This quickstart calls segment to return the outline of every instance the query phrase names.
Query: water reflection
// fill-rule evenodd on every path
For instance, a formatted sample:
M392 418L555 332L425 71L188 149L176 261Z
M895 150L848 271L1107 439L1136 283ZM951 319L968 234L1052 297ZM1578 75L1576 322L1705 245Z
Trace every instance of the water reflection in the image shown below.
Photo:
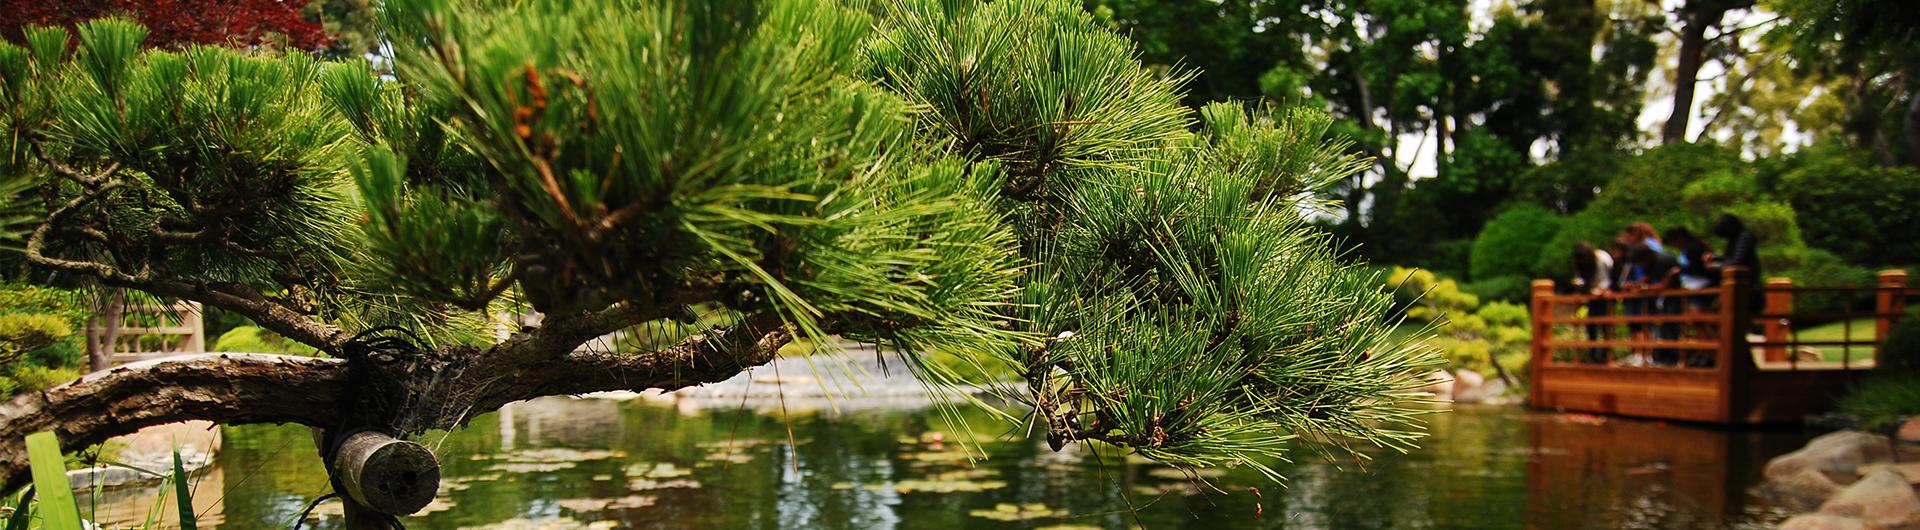
M689 411L637 402L545 398L481 417L460 431L423 437L443 459L443 494L428 513L408 519L410 529L576 528L1205 528L1761 528L1783 517L1747 492L1765 458L1791 450L1806 439L1800 432L1737 433L1650 423L1537 413L1515 408L1464 408L1433 417L1433 439L1413 454L1377 454L1366 464L1331 465L1308 456L1276 466L1292 480L1283 488L1245 469L1192 476L1112 451L1049 451L1040 443L990 429L968 442L928 411L864 410L840 414L794 411L789 416L733 410ZM313 498L328 490L307 429L293 427L251 426L227 429L225 448L197 491L220 528L283 528ZM102 498L104 520L137 525L153 502L153 492L135 490ZM338 509L324 504L308 528L339 528ZM1006 428L976 411L967 419L982 429Z

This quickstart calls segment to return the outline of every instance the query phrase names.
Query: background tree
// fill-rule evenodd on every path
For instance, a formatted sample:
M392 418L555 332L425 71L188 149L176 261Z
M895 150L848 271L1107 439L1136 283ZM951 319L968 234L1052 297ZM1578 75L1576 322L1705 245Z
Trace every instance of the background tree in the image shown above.
M8 41L19 43L30 26L73 27L83 21L111 16L123 16L135 19L148 29L147 46L178 48L193 44L230 44L248 46L283 42L297 49L317 50L328 46L330 40L322 25L302 15L302 1L255 0L82 0L51 2L32 0L2 0L0 4L0 30Z
M383 18L397 62L395 79L376 77L367 64L194 46L178 51L140 51L145 29L120 20L25 32L25 46L0 45L0 85L12 172L29 177L36 219L21 252L42 274L196 301L231 311L330 356L214 355L127 367L0 406L0 440L53 428L71 448L151 425L199 417L226 423L293 422L324 430L323 451L354 526L419 509L435 492L432 459L404 438L532 397L621 389L676 388L724 379L769 361L786 342L837 335L890 345L935 384L967 376L923 360L932 348L1022 367L1034 416L1055 445L1102 439L1181 466L1256 466L1309 439L1407 449L1418 434L1410 391L1437 361L1428 351L1391 340L1380 316L1391 303L1374 274L1339 264L1299 215L1314 190L1363 168L1318 112L1207 106L1197 132L1176 78L1142 67L1130 44L1069 1L901 2L879 16L822 1L483 3L425 0L387 3ZM597 338L675 322L712 324L671 344L627 349L582 346ZM539 312L539 324L495 341L488 318L517 305ZM24 481L25 452L0 445L0 470L11 486Z
M1881 164L1920 165L1920 97L1915 96L1916 75L1920 75L1920 14L1891 3L1862 0L1823 1L1777 0L1769 5L1786 19L1769 33L1769 38L1786 45L1801 72L1827 79L1841 79L1847 83L1851 112L1844 123L1854 147L1872 152Z

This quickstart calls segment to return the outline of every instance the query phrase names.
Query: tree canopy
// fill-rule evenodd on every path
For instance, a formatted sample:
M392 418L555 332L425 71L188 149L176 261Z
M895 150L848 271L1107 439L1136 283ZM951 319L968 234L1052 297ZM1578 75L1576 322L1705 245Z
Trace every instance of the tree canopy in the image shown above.
M1440 359L1387 333L1391 298L1374 272L1341 263L1301 214L1325 206L1314 194L1366 167L1320 110L1221 103L1195 110L1182 104L1190 74L1145 67L1131 42L1070 1L904 2L872 7L823 0L520 2L423 0L386 2L380 16L396 62L391 79L362 62L202 46L142 50L148 29L119 19L25 32L24 46L0 45L0 124L10 135L1 176L25 183L24 277L36 282L128 288L223 308L337 359L224 356L161 362L18 398L0 411L0 436L56 427L75 446L146 425L189 418L313 424L340 438L367 429L399 437L453 427L512 400L617 389L675 388L723 379L770 360L786 342L837 335L894 347L932 384L961 382L976 375L924 361L931 350L1019 368L1030 422L1056 446L1101 439L1180 466L1266 466L1302 444L1326 452L1360 443L1406 450L1419 436L1415 389ZM674 323L715 322L657 347L609 348L595 338ZM494 314L537 311L540 323L495 339ZM9 485L23 480L24 454L0 457ZM108 423L84 414L99 405L132 411Z

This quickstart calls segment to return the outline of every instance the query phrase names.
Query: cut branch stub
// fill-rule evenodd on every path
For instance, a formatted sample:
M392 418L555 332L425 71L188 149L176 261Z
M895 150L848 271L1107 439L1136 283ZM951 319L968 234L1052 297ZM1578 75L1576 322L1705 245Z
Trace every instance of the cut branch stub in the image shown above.
M361 505L380 513L395 515L409 515L419 511L432 501L438 492L440 464L431 452L421 444L370 431L363 431L352 435L342 441L330 463L342 493Z

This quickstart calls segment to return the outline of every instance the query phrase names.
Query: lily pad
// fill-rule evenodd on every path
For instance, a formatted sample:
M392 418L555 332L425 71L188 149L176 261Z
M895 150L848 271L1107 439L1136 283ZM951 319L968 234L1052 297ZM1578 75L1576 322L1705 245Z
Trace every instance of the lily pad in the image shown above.
M700 482L688 479L658 480L642 478L628 481L628 489L635 491L645 491L676 488L698 489L702 487Z
M587 513L606 511L632 509L651 506L656 503L657 497L646 495L629 495L624 497L612 498L596 498L566 499L555 501L556 504L565 509L576 512Z
M1008 485L1005 481L989 480L952 480L930 479L908 479L898 481L886 486L876 485L867 487L871 490L878 490L891 489L900 493L973 493L1004 488Z
M504 455L504 459L512 462L531 463L576 462L596 460L617 459L627 457L627 452L615 450L580 450L565 448L539 448L518 451Z
M684 477L691 475L693 470L676 466L671 463L637 463L628 466L625 470L626 476L653 479L668 479Z
M546 462L542 463L524 462L506 462L490 466L487 470L518 474L539 474L550 473L573 468L577 465L572 462Z
M969 511L969 515L996 521L1009 522L1058 517L1063 517L1069 514L1064 510L1052 509L1041 503L1014 504L1008 503L999 503L992 509Z

